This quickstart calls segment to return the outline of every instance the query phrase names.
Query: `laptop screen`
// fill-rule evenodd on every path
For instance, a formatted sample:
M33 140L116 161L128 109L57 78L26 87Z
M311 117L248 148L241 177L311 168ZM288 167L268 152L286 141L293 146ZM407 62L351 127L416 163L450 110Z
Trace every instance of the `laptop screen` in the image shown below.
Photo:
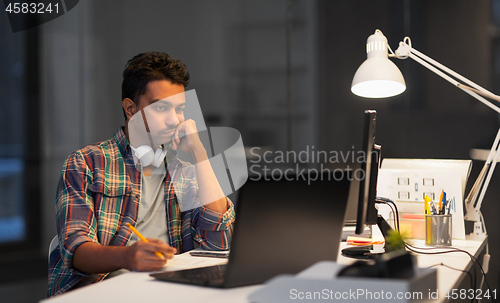
M345 211L348 199L351 176L346 170L316 174L297 174L278 177L262 176L258 178L250 178L240 190L236 207L236 218L226 276L226 287L259 283L263 282L279 274L294 274L322 260L336 260L340 243Z

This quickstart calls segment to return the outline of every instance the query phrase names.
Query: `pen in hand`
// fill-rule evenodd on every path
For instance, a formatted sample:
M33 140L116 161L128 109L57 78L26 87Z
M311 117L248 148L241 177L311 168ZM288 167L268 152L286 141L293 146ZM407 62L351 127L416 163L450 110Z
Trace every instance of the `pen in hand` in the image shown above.
M127 225L130 229L133 232L143 241L147 243L149 242L140 232L129 223L126 223ZM165 260L165 258L160 252L156 251L155 250L155 254L163 260Z

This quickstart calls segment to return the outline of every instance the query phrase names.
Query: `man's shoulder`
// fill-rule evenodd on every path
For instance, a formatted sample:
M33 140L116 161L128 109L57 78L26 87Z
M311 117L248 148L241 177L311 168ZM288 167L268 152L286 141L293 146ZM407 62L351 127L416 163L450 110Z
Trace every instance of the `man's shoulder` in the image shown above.
M127 142L123 129L121 126L116 133L111 137L106 140L87 145L84 147L75 151L72 155L76 154L77 155L101 155L112 156L116 154L119 155L120 153L120 148L125 149ZM119 146L122 145L122 147Z
M98 155L109 154L119 152L116 142L113 138L109 138L109 139L91 144L89 144L84 147L80 149L75 151L73 154L87 155Z
M94 166L103 163L108 162L107 159L113 160L121 156L120 152L115 139L110 137L109 139L91 144L89 144L82 148L77 150L70 154L66 161L65 166L67 166L69 162L77 162L81 161L85 162L89 166Z

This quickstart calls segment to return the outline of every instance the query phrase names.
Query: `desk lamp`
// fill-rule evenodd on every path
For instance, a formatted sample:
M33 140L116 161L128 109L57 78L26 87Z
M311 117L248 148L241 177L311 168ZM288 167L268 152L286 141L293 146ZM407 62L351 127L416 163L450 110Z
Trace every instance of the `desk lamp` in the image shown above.
M405 91L406 87L404 79L399 69L388 57L394 57L400 59L405 59L409 57L435 73L500 114L500 108L484 98L500 101L500 96L495 95L471 81L413 48L409 37L405 37L394 53L388 44L386 38L381 31L377 29L374 34L369 37L366 44L367 60L357 69L352 82L351 91L356 95L369 98L381 98L395 96ZM484 238L486 234L484 219L480 211L481 205L500 154L499 144L500 140L500 129L499 129L488 157L482 169L469 194L465 200L466 208L465 220L474 221L474 229L469 238Z

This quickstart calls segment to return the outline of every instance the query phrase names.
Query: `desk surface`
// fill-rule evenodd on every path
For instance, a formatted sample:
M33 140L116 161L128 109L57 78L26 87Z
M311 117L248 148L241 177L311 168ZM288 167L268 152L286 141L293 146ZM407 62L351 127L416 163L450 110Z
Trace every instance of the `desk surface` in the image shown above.
M439 255L426 255L418 254L417 261L418 267L425 268L442 263L453 268L468 271L473 265L470 257L466 254L462 252L453 252ZM438 279L438 285L440 301L444 302L445 300L446 291L453 289L458 289L462 281L467 275L459 271L443 266L436 266ZM483 240L459 240L453 239L453 247L456 248L467 251L476 258L478 258L481 252L485 249L487 242L487 237ZM418 247L425 247L424 240L412 240L413 244ZM477 280L481 281L481 276L479 276ZM482 260L479 260L482 264Z
M49 299L45 299L40 303L85 303L90 302L97 303L101 302L106 303L114 302L127 303L166 301L171 302L200 302L207 303L214 302L221 303L225 302L232 303L248 303L247 296L262 286L258 285L226 289L222 289L163 282L154 279L147 273L131 272L104 281L96 284L87 286ZM442 263L451 267L467 271L472 265L470 257L464 253L455 252L439 255L417 255L418 267L427 267ZM461 272L442 266L437 266L439 297L438 303L445 301L444 295L447 290L458 287L465 275ZM193 257L186 253L175 257L169 264L168 271L219 264L227 262L226 259ZM482 241L466 240L453 240L453 246L467 251L477 257L486 245L486 239ZM338 264L350 264L354 260L342 257L339 253ZM411 240L412 244L418 247L425 247L423 240ZM343 242L341 248L346 246Z

